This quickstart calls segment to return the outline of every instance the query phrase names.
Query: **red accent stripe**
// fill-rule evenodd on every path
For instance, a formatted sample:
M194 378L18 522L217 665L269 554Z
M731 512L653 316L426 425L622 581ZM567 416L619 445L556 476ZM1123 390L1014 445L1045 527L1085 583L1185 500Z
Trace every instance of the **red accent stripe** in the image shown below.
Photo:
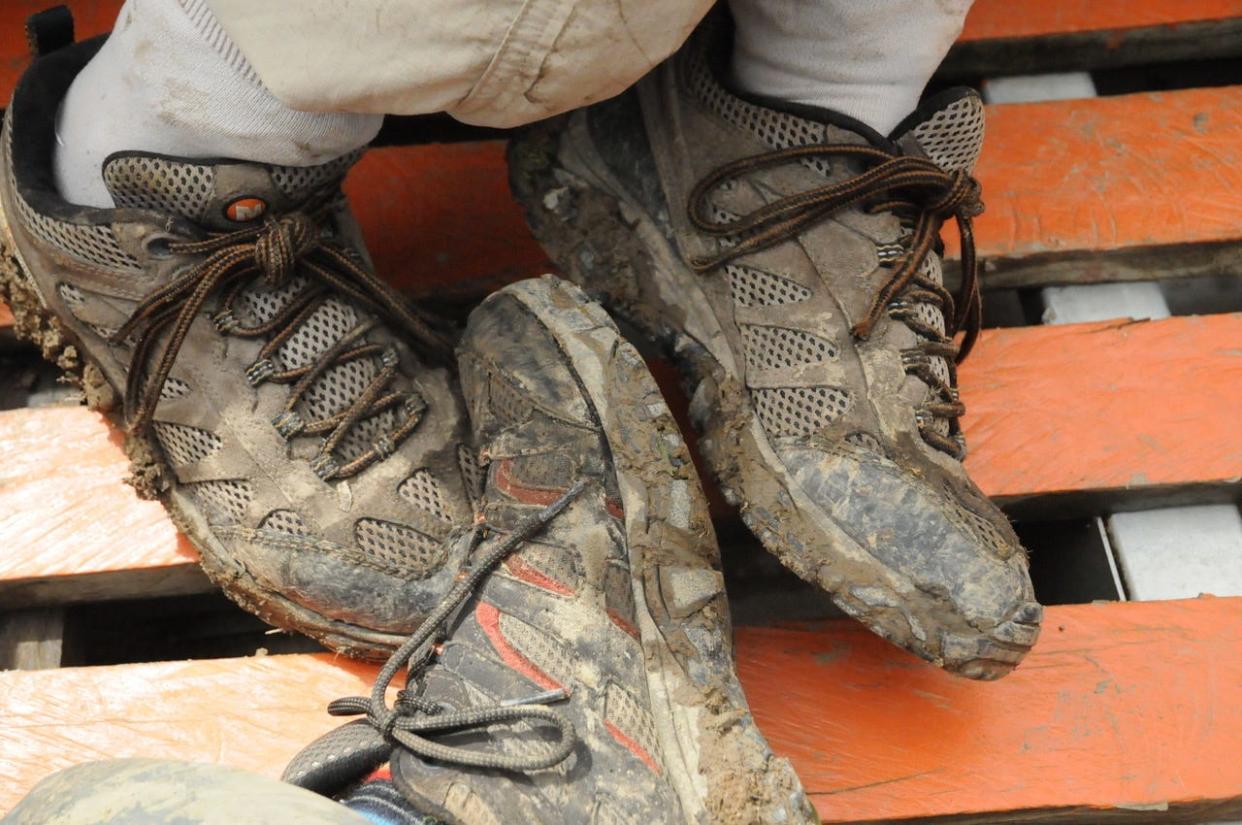
M515 555L510 557L504 562L504 566L512 575L520 580L550 592L564 596L571 596L576 593L572 588L534 568L520 557Z
M493 605L480 601L475 611L476 620L505 664L545 690L563 689L562 685L545 673L513 647L505 638L500 628L500 611Z
M512 473L513 459L504 459L496 465L495 484L500 490L516 500L523 503L547 506L558 500L567 490L532 487L520 484L513 480Z
M390 768L387 764L377 769L367 776L364 782L387 781L391 782L392 778Z
M640 639L640 633L636 626L630 622L613 609L609 609L605 612L612 622L626 633L636 639Z
M629 750L642 761L657 775L662 775L662 769L649 752L647 751L633 739L625 734L612 722L605 720L605 728L620 744Z

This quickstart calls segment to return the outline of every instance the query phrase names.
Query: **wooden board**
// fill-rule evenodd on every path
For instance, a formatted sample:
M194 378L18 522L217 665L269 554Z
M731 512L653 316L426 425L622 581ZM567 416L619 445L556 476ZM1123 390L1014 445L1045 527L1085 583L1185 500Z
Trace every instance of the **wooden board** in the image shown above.
M1176 60L1236 56L1242 52L1242 2L1235 0L1058 0L1018 3L1009 0L976 0L967 18L962 34L940 69L945 77L980 77L1147 64Z
M1126 321L988 331L961 373L969 446L968 469L984 491L1021 514L1051 508L1066 518L1075 506L1094 507L1157 502L1172 488L1228 498L1242 490L1242 429L1236 425L1242 402L1242 314L1133 323ZM0 597L13 603L32 604L133 595L136 588L149 593L200 589L204 582L193 573L193 552L154 502L141 502L122 481L128 470L118 436L100 415L79 407L0 412L0 533L7 549L0 556Z
M1043 636L1026 663L998 683L977 683L950 676L897 650L850 621L826 622L799 628L740 628L736 636L740 672L757 719L777 753L790 757L826 822L902 821L914 816L954 816L973 821L1145 821L1157 811L1171 811L1160 821L1177 821L1177 815L1219 819L1242 812L1242 764L1234 753L1242 735L1242 599L1204 599L1178 602L1126 603L1049 608ZM324 655L249 658L0 674L0 734L7 746L0 764L0 811L8 807L38 778L59 767L105 756L148 756L220 762L275 776L298 747L336 723L322 712L327 700L365 692L372 669Z

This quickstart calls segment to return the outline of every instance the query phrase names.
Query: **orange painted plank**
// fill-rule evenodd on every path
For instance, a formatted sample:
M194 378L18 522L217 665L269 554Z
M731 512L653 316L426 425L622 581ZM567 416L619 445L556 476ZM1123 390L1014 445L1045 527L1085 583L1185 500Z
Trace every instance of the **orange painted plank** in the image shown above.
M4 0L0 13L0 90L6 105L16 83L29 62L29 50L25 36L24 23L30 15L56 5L67 5L74 14L76 39L81 40L111 31L123 0L14 0Z
M971 452L966 465L985 493L1002 500L1080 492L1136 493L1185 484L1237 485L1242 477L1242 427L1237 427L1237 410L1242 409L1242 314L986 331L977 351L964 365L961 381L968 414L964 421ZM6 549L0 556L0 592L22 588L24 582L60 579L69 587L77 577L187 566L195 557L154 502L140 502L121 481L128 469L117 437L100 415L82 408L14 410L0 414L0 536Z
M181 574L198 560L195 551L174 526L159 503L139 500L132 488L121 482L128 474L128 461L120 444L120 436L97 414L82 408L56 407L10 411L0 415L0 535L4 549L0 554L0 603L10 605L34 596L26 591L50 587L50 596L58 595L55 583L108 575L121 576L132 570L144 571L143 583L161 581L161 574ZM181 582L184 575L162 576L164 585L170 577ZM92 595L108 595L91 586L87 588Z
M985 147L977 170L987 209L975 224L980 254L990 258L1230 241L1242 239L1242 86L1066 101L988 106ZM944 232L951 251L957 247L954 231Z
M1052 0L1016 3L1011 0L975 0L959 40L970 41L1165 26L1242 17L1242 0L1085 0Z
M380 148L367 153L347 178L345 186L379 273L401 288L440 299L477 299L492 289L509 282L548 271L547 257L529 233L520 209L509 192L503 142L491 141L465 144Z
M1211 481L1236 483L1242 476L1242 427L1237 426L1242 405L1242 313L1136 322L1122 320L1087 324L988 330L960 372L960 384L968 412L964 424L971 454L966 464L977 484L992 497L1007 498L1072 491L1143 488Z
M740 628L736 638L740 673L756 717L776 752L791 758L825 820L839 822L883 821L916 816L983 814L1039 810L1075 810L1089 823L1109 812L1151 817L1151 809L1194 807L1242 797L1242 763L1234 757L1242 734L1242 599L1201 599L1049 608L1043 637L1025 663L999 683L976 683L951 676L887 645L852 621L823 622L802 629ZM146 756L221 762L275 777L299 746L336 723L322 712L327 700L364 691L372 668L323 655L266 657L0 674L0 733L7 747L0 765L0 811L11 805L38 778L59 767L106 756Z

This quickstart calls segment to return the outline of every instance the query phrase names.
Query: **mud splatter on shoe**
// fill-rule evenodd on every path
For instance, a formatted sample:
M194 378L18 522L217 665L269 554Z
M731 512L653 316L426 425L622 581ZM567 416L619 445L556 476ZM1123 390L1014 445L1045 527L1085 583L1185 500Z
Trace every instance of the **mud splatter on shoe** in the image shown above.
M117 208L85 208L63 201L55 189L51 167L56 110L70 83L101 44L96 40L63 48L38 59L20 81L5 120L0 190L3 218L1 282L21 334L82 382L89 401L126 429L136 488L149 497L159 496L199 551L205 570L233 599L275 625L299 630L346 654L383 655L402 640L447 590L456 565L444 557L444 537L471 512L463 466L464 412L451 374L428 357L449 350L437 329L374 275L339 185L357 155L307 168L119 152L101 170Z
M533 230L563 272L651 336L666 343L688 376L702 453L753 531L792 570L831 593L840 607L889 640L966 677L989 679L1004 675L1018 663L1037 638L1042 611L1034 599L1024 552L1003 514L971 483L961 463L965 451L955 365L972 344L980 318L970 219L981 209L978 184L969 176L983 140L983 108L974 92L959 89L931 99L886 137L839 113L740 96L719 79L729 51L727 21L718 16L705 23L683 50L624 96L540 125L510 146L511 178ZM962 231L963 279L955 296L942 283L939 228L953 217Z
M479 526L458 541L470 548L456 587L437 612L385 666L370 697L341 700L330 708L338 714L366 714L312 744L290 763L285 779L325 793L336 793L391 756L392 779L418 809L454 825L496 825L509 822L613 825L818 823L787 761L773 756L751 718L733 668L727 607L712 526L688 451L646 367L606 314L574 287L551 277L507 287L475 309L458 352L475 437L487 459L487 481ZM384 689L402 666L408 668L406 687L389 706Z

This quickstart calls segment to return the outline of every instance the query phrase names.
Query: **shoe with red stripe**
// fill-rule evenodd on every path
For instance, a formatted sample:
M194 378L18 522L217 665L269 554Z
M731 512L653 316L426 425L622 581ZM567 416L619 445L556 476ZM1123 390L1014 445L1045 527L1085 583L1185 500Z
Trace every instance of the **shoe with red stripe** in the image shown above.
M492 296L473 312L458 353L463 389L487 474L480 524L460 541L468 548L458 587L424 628L390 661L370 699L340 700L334 712L367 714L299 754L285 779L331 794L371 766L390 758L393 781L417 809L454 825L495 825L514 822L637 825L664 823L806 823L817 821L787 761L774 757L753 723L733 668L727 607L712 526L688 450L643 361L600 308L566 282L549 277L513 285ZM383 696L387 681L408 662L407 688L391 708Z

